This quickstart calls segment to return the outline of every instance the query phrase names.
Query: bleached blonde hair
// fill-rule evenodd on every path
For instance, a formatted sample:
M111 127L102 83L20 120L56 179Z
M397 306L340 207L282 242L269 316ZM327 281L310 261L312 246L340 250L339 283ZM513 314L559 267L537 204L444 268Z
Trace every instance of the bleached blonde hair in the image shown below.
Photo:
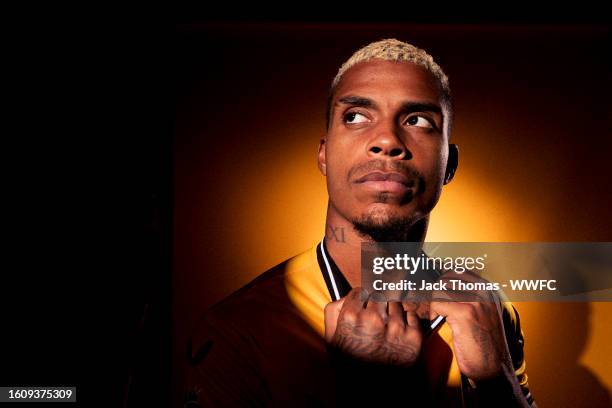
M332 82L329 96L327 113L327 127L329 127L331 111L331 101L337 87L346 71L357 64L375 59L379 59L389 61L406 62L410 62L421 66L428 70L436 79L442 95L442 101L443 107L446 111L447 121L447 130L450 135L450 123L452 116L452 102L448 77L442 69L426 51L408 43L400 41L396 39L383 39L369 44L356 51L347 61L343 63Z

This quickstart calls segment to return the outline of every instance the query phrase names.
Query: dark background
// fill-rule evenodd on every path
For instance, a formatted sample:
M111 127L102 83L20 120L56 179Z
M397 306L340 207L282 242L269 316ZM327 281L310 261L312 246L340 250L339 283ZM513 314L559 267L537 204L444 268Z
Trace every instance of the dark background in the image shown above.
M510 130L503 132L505 157L517 156L526 149L534 153L522 180L530 178L530 170L555 175L546 204L531 216L559 211L541 230L529 232L527 239L610 240L607 212L603 212L610 201L609 183L603 175L609 155L609 27L604 14L592 9L512 10L510 7L487 15L487 10L421 11L411 7L390 15L384 10L364 17L342 11L277 13L241 9L213 14L209 10L180 10L170 17L164 10L84 10L75 8L29 11L7 24L6 78L8 104L4 111L7 125L3 149L6 248L1 320L4 322L1 385L77 385L80 406L177 406L182 395L182 346L191 325L202 310L261 271L261 267L222 274L230 252L212 258L207 255L225 246L228 239L256 249L257 236L232 221L229 230L214 216L216 210L237 208L239 200L228 207L223 195L235 175L271 158L267 172L274 172L274 159L284 148L301 152L302 144L316 143L317 135L294 144L273 144L295 122L315 131L323 126L324 93L340 63L365 42L392 36L411 41L434 54L449 74L459 102L456 134L466 140L484 139L492 121L500 126L518 121L524 129L526 117L534 127L517 143ZM272 246L262 258L253 257L258 267L292 254L292 245ZM184 274L188 264L216 269L222 278L208 283L205 274ZM278 226L255 222L248 228L264 228L263 234L278 233ZM473 174L498 166L496 159L481 164ZM301 225L300 220L282 229L290 237ZM583 380L587 391L598 392L597 381ZM482 129L476 139L466 139L474 124ZM258 184L247 179L241 187L255 192ZM238 127L239 120L249 120L249 133ZM291 195L285 200L287 208L300 203ZM561 346L550 346L555 355L568 349ZM190 241L189 254L179 244ZM280 150L257 150L264 144ZM482 150L481 156L499 152ZM552 311L571 313L573 308Z

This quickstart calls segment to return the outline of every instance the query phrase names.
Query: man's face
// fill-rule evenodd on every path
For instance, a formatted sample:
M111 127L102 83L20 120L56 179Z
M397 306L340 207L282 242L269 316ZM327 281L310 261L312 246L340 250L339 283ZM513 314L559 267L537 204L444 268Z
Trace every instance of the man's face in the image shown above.
M344 218L352 222L359 221L382 227L395 221L410 225L429 214L439 199L448 157L448 139L444 130L447 119L441 107L441 95L434 77L424 68L413 63L372 60L355 65L346 71L331 100L332 111L329 128L324 143L320 145L319 166L326 176L329 196L332 207Z

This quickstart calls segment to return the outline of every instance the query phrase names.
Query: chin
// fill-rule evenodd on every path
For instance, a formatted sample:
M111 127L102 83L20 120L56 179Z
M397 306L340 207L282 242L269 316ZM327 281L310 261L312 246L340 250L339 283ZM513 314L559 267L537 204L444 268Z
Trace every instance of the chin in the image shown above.
M356 231L361 235L379 242L390 242L419 241L423 238L427 223L426 218L422 216L420 212L387 204L376 203L371 205L351 221Z
M404 223L416 219L416 214L413 209L401 208L397 205L391 204L376 203L371 205L364 211L360 214L359 219L368 219L372 222L381 225L391 222L403 221Z

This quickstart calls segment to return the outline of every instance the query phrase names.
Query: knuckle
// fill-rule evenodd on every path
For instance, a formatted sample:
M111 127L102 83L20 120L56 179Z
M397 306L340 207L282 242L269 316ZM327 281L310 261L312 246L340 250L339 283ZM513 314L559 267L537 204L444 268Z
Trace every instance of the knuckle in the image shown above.
M387 334L391 336L396 337L404 330L404 325L401 321L395 320L391 320L387 325Z
M409 311L413 311L417 310L419 306L414 302L403 302L402 304L404 311L408 312Z
M341 315L341 319L344 321L350 322L354 322L358 320L358 313L351 309L347 309L349 310L345 310Z

